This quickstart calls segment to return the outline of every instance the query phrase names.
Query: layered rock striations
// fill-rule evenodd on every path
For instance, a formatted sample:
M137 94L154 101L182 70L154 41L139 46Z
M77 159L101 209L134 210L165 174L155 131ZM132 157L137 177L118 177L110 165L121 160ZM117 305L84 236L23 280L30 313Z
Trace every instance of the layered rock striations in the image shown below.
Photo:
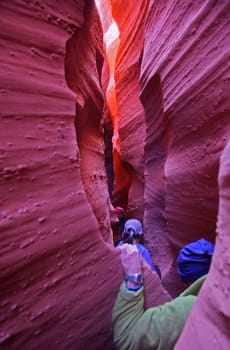
M75 92L77 101L76 108L76 116L75 121L77 141L80 153L80 161L81 177L88 200L97 219L100 232L105 241L111 243L113 242L112 232L110 222L108 182L105 169L104 144L104 125L102 116L104 108L104 97L101 85L101 74L104 60L103 49L103 35L101 26L97 11L92 2L88 2L85 11L85 17L87 20L84 24L81 29L77 30L72 37L68 41L66 47L66 59L65 64L66 80L70 88Z
M219 158L230 136L229 111L229 102L228 98L230 90L229 77L229 9L229 2L216 2L150 1L144 28L143 55L140 61L140 99L144 109L144 128L146 123L146 137L144 143L139 143L139 147L144 149L145 168L144 199L144 224L148 247L151 251L153 259L160 265L163 275L163 281L172 294L176 295L182 286L176 273L175 260L179 249L185 244L202 237L214 242L216 237L216 226L219 197L218 180ZM134 124L139 131L139 125L135 119L139 114L136 100L129 106L133 114L132 127L129 123L128 113L122 113L129 98L126 88L129 82L128 77L126 82L122 73L132 68L132 56L136 51L136 41L126 44L125 37L131 37L136 28L132 24L138 10L134 6L124 24L122 20L126 15L121 10L121 2L113 2L113 13L119 25L121 42L116 69L116 82L117 102L120 109L119 121L122 161L129 163L132 155L122 152L122 142L130 151L134 147L131 140L135 138L132 128ZM211 269L209 283L211 289L218 275L218 281L212 306L207 296L202 298L191 321L195 332L197 328L199 317L205 317L206 330L209 324L207 307L213 307L215 316L221 320L222 330L216 327L216 340L222 331L224 332L222 348L226 347L226 326L229 316L226 311L222 316L222 303L230 295L224 276L229 273L229 266L221 258L219 253L220 264L225 266L224 271ZM201 348L207 345L207 339L200 338L195 345ZM122 67L119 66L119 57L124 58L128 51L131 56L130 61L122 60ZM187 327L182 348L192 334ZM218 251L227 251L226 244L219 243ZM129 191L128 207L135 200ZM215 338L210 346L215 349ZM214 316L211 321L213 327L215 323ZM129 136L128 140L121 135ZM217 301L217 295L222 299ZM222 282L226 287L221 288ZM218 288L223 291L218 293Z
M134 6L132 1L123 1L111 0L112 13L119 29L119 33L120 45L117 53L114 76L115 80L115 87L118 115L118 130L119 146L117 150L120 167L123 167L123 173L118 174L117 183L115 183L113 195L118 204L122 201L122 196L126 196L127 202L128 216L143 219L144 209L144 145L146 133L145 126L144 110L139 98L140 89L139 85L140 65L143 47L143 42L144 38L143 34L146 14L148 7L148 0L136 2ZM126 182L126 186L122 187L123 180L125 177L125 171L129 177L129 181Z
M110 250L105 241L111 241L111 234L108 205L109 198L105 173L102 169L103 150L102 135L100 128L101 111L103 107L103 96L99 81L102 64L102 35L96 12L92 2L78 1L58 2L52 1L19 1L1 2L1 126L0 130L1 140L0 167L1 174L0 197L1 252L0 263L0 302L1 306L0 327L0 346L9 349L57 349L112 348L111 325L111 309L122 275L117 256ZM75 37L81 45L76 53L71 66L67 66L71 53L71 46L76 44ZM72 86L70 81L75 79L76 72L78 82ZM66 57L66 78L64 72L64 63L65 53ZM89 28L91 24L95 30L94 37ZM67 87L66 79L72 90ZM115 273L116 279L110 279Z
M219 192L219 203L217 229L216 247L210 271L205 283L201 291L197 302L192 310L187 323L179 340L175 348L176 350L185 349L203 349L208 346L209 349L228 349L230 342L230 335L229 331L230 323L230 307L229 303L230 285L230 253L229 249L230 243L230 224L229 220L230 202L230 144L229 141L221 157L220 164L220 168L218 176Z
M148 13L145 29L145 40L141 72L141 99L145 108L147 125L146 150L146 197L147 206L145 217L148 228L152 235L166 235L171 245L177 249L187 243L202 237L215 241L215 233L218 202L218 190L217 177L220 155L229 137L230 132L228 115L229 111L229 2L189 2L185 4L183 1L170 2L151 1ZM153 191L147 191L152 186Z
M126 205L130 215L143 219L147 246L162 272L164 284L172 295L176 295L182 287L176 273L175 260L178 249L186 243L203 237L215 242L217 213L219 204L216 250L209 276L177 347L181 349L188 345L200 349L208 345L211 350L219 346L225 350L228 343L229 310L226 306L229 294L228 176L229 146L222 157L218 184L219 158L230 136L229 109L229 47L230 9L228 1L138 1L134 7L132 1L111 0L105 5L102 26L93 1L31 1L15 0L1 3L1 85L0 206L1 248L0 267L0 329L0 345L9 349L29 348L39 350L44 348L73 349L112 349L111 311L118 289L123 278L118 251L114 250L110 219L111 197L114 204ZM159 305L170 299L157 276L145 269L145 307ZM119 36L106 48L103 44L103 34L110 26L112 15L118 24ZM212 331L211 341L201 335L211 327Z
M33 349L55 348L64 349L104 348L112 349L111 313L116 294L123 278L118 252L113 249L110 222L110 202L103 155L106 122L109 118L100 81L103 68L102 32L94 4L90 1L67 2L13 1L1 3L1 55L2 59L1 80L1 146L0 163L1 177L0 216L1 231L0 284L1 323L0 344L8 349L28 348ZM146 306L159 304L171 298L162 288L159 279L146 270ZM158 287L154 294L150 293L156 283Z

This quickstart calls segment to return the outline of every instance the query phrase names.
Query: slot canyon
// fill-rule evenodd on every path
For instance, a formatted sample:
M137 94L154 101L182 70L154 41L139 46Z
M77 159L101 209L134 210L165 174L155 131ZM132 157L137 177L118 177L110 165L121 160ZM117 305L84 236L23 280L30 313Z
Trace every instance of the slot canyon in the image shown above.
M228 350L230 346L230 146L228 142L230 138L230 0L202 0L0 0L0 48L1 52L0 107L1 120L0 163L0 348L10 350L57 350L113 349L112 310L123 276L119 250L115 246L115 222L113 207L124 207L129 218L135 217L142 221L145 234L145 244L161 271L162 281L146 267L144 274L145 308L160 305L176 296L185 288L179 277L176 267L177 254L184 245L203 237L215 244L215 251L209 273L175 348L177 350Z

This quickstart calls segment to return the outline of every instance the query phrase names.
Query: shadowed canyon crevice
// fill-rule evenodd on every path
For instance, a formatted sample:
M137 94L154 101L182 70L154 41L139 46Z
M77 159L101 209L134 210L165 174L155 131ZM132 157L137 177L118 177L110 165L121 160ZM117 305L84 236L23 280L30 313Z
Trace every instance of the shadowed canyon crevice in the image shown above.
M152 259L161 269L163 286L156 275L145 269L145 307L160 305L178 294L184 288L176 272L175 262L178 251L184 244L203 237L217 244L208 278L176 346L176 350L228 349L230 342L230 311L229 307L230 287L230 195L229 167L230 151L228 142L230 138L230 2L207 0L190 1L154 0L114 0L103 1L83 0L13 0L0 2L1 53L0 108L1 123L0 134L0 252L0 347L7 350L26 349L113 349L111 319L112 307L123 276L119 254L113 245L112 206L120 205L125 207L129 217L136 217L143 221L147 246L151 253Z

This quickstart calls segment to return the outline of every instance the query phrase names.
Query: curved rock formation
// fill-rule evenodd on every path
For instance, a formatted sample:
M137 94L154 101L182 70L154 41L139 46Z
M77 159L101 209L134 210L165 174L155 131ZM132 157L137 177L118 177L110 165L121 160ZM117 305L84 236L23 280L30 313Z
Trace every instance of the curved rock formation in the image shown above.
M146 190L152 187L152 191L146 191L146 208L145 217L148 233L155 237L156 252L162 268L167 270L167 256L162 260L162 254L156 242L164 237L163 246L169 241L171 247L176 249L172 253L172 260L183 245L202 236L214 242L218 201L218 194L217 177L220 154L229 136L229 121L227 115L229 108L228 96L229 92L229 51L228 46L229 14L229 2L220 3L211 1L199 2L185 2L179 1L151 1L145 28L145 41L141 71L141 97L146 113L147 126L146 151ZM169 282L171 273L165 278Z
M66 47L66 57L65 66L66 78L68 85L76 94L77 103L76 108L76 117L75 121L77 141L80 153L80 159L81 177L88 200L98 221L100 231L106 242L113 243L112 232L110 222L108 185L104 161L104 141L103 137L104 131L102 116L104 101L103 91L100 84L102 68L104 62L102 36L102 31L97 11L92 2L88 2L85 11L85 17L87 20L81 28L75 32L71 39L68 40Z
M181 336L175 348L177 350L188 349L203 349L208 348L212 350L217 349L224 350L229 348L230 340L230 306L229 302L230 290L230 254L229 250L230 242L230 223L229 219L230 205L230 142L229 142L221 157L221 162L218 180L219 184L219 192L220 196L217 227L217 235L215 251L212 261L212 265L208 276L198 298L197 302L192 310L187 323Z
M134 7L132 1L111 0L112 12L114 18L118 26L119 30L120 45L117 53L115 71L114 75L115 79L115 87L118 113L119 157L123 171L118 179L117 189L115 183L114 195L123 182L125 169L129 175L130 179L126 186L127 191L125 195L125 185L120 197L126 195L128 201L127 204L129 217L136 217L143 219L144 209L144 157L145 127L144 110L139 98L139 94L140 90L139 85L140 65L144 38L143 34L146 14L148 6L148 0L136 2ZM119 205L119 195L116 199Z
M101 65L101 51L97 52L93 49L93 56L89 56L92 68L88 86L80 86L83 96L90 96L87 101L92 101L92 105L80 106L79 119L76 123L79 128L76 134L75 125L75 96L66 85L64 73L65 42L72 36L72 42L77 34L82 35L79 29L83 26L85 1L24 1L1 2L1 56L2 60L1 81L1 150L0 157L1 185L0 208L1 241L0 274L0 303L1 307L0 326L0 345L9 349L45 349L49 348L70 349L80 349L89 348L92 341L94 349L103 348L112 348L111 327L111 309L122 275L118 261L119 257L103 241L111 239L108 203L109 199L105 174L102 170L103 138L99 133L100 111L103 99L99 81L99 72ZM95 145L94 154L99 150L98 158L94 159L94 169L87 167L90 155L85 156L81 137L85 137L85 141L93 141ZM92 131L91 135L80 133L83 113L87 120L87 132ZM95 111L95 101L99 101L98 112L90 119L86 112ZM102 35L98 30L97 37L98 50L102 50ZM88 199L94 190L94 202ZM104 215L106 212L107 228L103 230L105 224ZM95 90L89 87L95 81ZM77 103L80 95L77 90ZM86 14L93 16L94 11ZM115 273L116 279L110 280ZM96 96L93 101L93 90ZM101 208L94 207L92 202Z
M219 158L230 136L229 109L230 82L229 73L229 51L230 1L167 1L140 0L133 7L133 0L111 0L104 6L104 19L101 26L94 2L90 0L65 1L61 0L13 0L0 2L1 55L0 104L1 125L0 168L0 226L1 230L0 255L0 345L10 350L21 349L112 349L111 311L120 284L123 278L118 251L113 248L111 225L111 202L127 206L130 215L143 219L146 241L154 260L161 268L164 285L173 296L183 287L176 273L175 260L177 252L185 244L202 236L215 242L218 204L218 181ZM228 208L229 175L229 146L223 156L219 180L220 194L217 248L209 276L177 347L183 349L187 340L193 338L195 349L207 347L207 338L201 338L201 329L194 328L202 323L206 329L212 327L211 349L215 349L216 338L223 350L229 340L224 332L228 330L229 314L227 303L229 297ZM170 299L157 276L145 269L145 307L159 305ZM117 23L120 33L107 50L103 44L103 34L110 26L112 14ZM113 73L115 85L110 86L110 77ZM212 306L212 317L208 312Z

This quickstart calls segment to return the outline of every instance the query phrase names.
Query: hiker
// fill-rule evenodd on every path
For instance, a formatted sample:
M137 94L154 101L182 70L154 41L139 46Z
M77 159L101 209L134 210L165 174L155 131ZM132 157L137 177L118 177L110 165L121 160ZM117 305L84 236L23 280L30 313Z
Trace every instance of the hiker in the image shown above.
M112 314L113 338L116 349L121 350L143 350L147 349L164 350L173 350L174 347L183 329L188 316L197 298L198 293L206 276L203 277L195 282L175 299L165 303L162 305L144 310L143 264L143 258L135 245L125 244L119 248L121 255L121 261L125 277L122 283L114 305Z
M158 267L157 267L152 263L149 251L143 246L144 237L142 225L140 221L136 219L130 219L125 222L124 229L122 233L122 240L119 242L118 247L121 246L126 243L137 245L136 246L141 255L145 260L148 264L153 272L156 272L161 278L161 275Z
M125 220L125 210L121 207L117 206L119 207L115 207L114 212L117 217L119 221L118 227L119 226L120 239L121 239L124 228Z
M121 207L113 207L111 204L112 210L111 214L110 212L111 221L111 225L113 233L114 246L116 247L119 243L121 239L125 221L125 210Z
M179 274L181 281L185 283L189 283L193 282L202 276L208 273L214 251L215 245L202 237L200 240L190 243L182 248L179 253L177 260L177 270Z

